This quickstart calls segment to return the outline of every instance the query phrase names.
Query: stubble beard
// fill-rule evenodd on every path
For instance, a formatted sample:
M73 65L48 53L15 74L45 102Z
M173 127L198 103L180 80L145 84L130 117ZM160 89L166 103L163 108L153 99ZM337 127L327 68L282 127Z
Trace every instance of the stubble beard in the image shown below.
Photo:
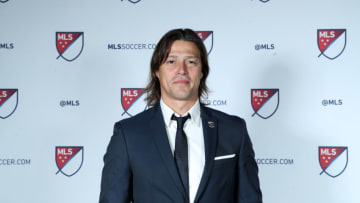
M184 101L196 100L197 96L197 92L192 89L196 87L190 88L190 84L189 84L183 87L175 87L170 89L170 96L174 99Z

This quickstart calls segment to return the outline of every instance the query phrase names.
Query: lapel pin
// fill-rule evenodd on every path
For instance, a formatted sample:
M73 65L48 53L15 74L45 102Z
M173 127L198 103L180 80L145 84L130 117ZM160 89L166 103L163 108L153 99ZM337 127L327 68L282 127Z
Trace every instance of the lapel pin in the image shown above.
M209 121L208 124L208 125L210 128L214 128L215 126L213 121Z

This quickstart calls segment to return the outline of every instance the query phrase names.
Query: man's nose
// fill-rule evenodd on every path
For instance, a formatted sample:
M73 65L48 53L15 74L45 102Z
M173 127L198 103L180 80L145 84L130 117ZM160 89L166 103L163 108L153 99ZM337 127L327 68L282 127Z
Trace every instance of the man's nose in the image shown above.
M185 61L181 61L179 64L178 70L178 74L186 74L187 72L187 67Z

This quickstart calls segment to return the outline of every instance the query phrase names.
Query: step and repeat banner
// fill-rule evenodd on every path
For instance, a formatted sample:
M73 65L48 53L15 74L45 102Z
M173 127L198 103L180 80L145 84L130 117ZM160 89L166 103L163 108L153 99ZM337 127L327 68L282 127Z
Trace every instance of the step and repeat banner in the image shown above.
M9 203L35 202L52 203L98 202L103 157L116 121L130 117L146 109L143 90L148 81L150 59L157 42L168 30L176 28L190 28L196 31L205 43L209 55L210 71L208 82L211 92L205 101L210 107L244 118L255 149L264 203L338 203L359 203L358 196L360 141L359 127L360 55L360 2L353 0L339 1L237 0L223 1L114 0L102 1L69 0L57 1L35 0L31 1L9 0L0 0L0 202Z

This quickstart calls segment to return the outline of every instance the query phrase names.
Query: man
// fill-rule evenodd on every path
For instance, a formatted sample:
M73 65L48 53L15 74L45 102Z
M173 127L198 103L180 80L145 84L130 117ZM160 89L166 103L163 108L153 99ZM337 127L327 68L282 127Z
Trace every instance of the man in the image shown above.
M201 102L201 97L207 95L206 79L209 72L206 50L201 40L195 32L189 29L175 29L165 34L159 42L153 54L151 62L151 79L146 89L148 106L153 107L131 118L123 120L115 124L114 132L104 157L104 166L101 185L100 203L194 203L262 203L262 196L259 185L257 165L255 161L251 142L247 132L244 120L206 107Z

